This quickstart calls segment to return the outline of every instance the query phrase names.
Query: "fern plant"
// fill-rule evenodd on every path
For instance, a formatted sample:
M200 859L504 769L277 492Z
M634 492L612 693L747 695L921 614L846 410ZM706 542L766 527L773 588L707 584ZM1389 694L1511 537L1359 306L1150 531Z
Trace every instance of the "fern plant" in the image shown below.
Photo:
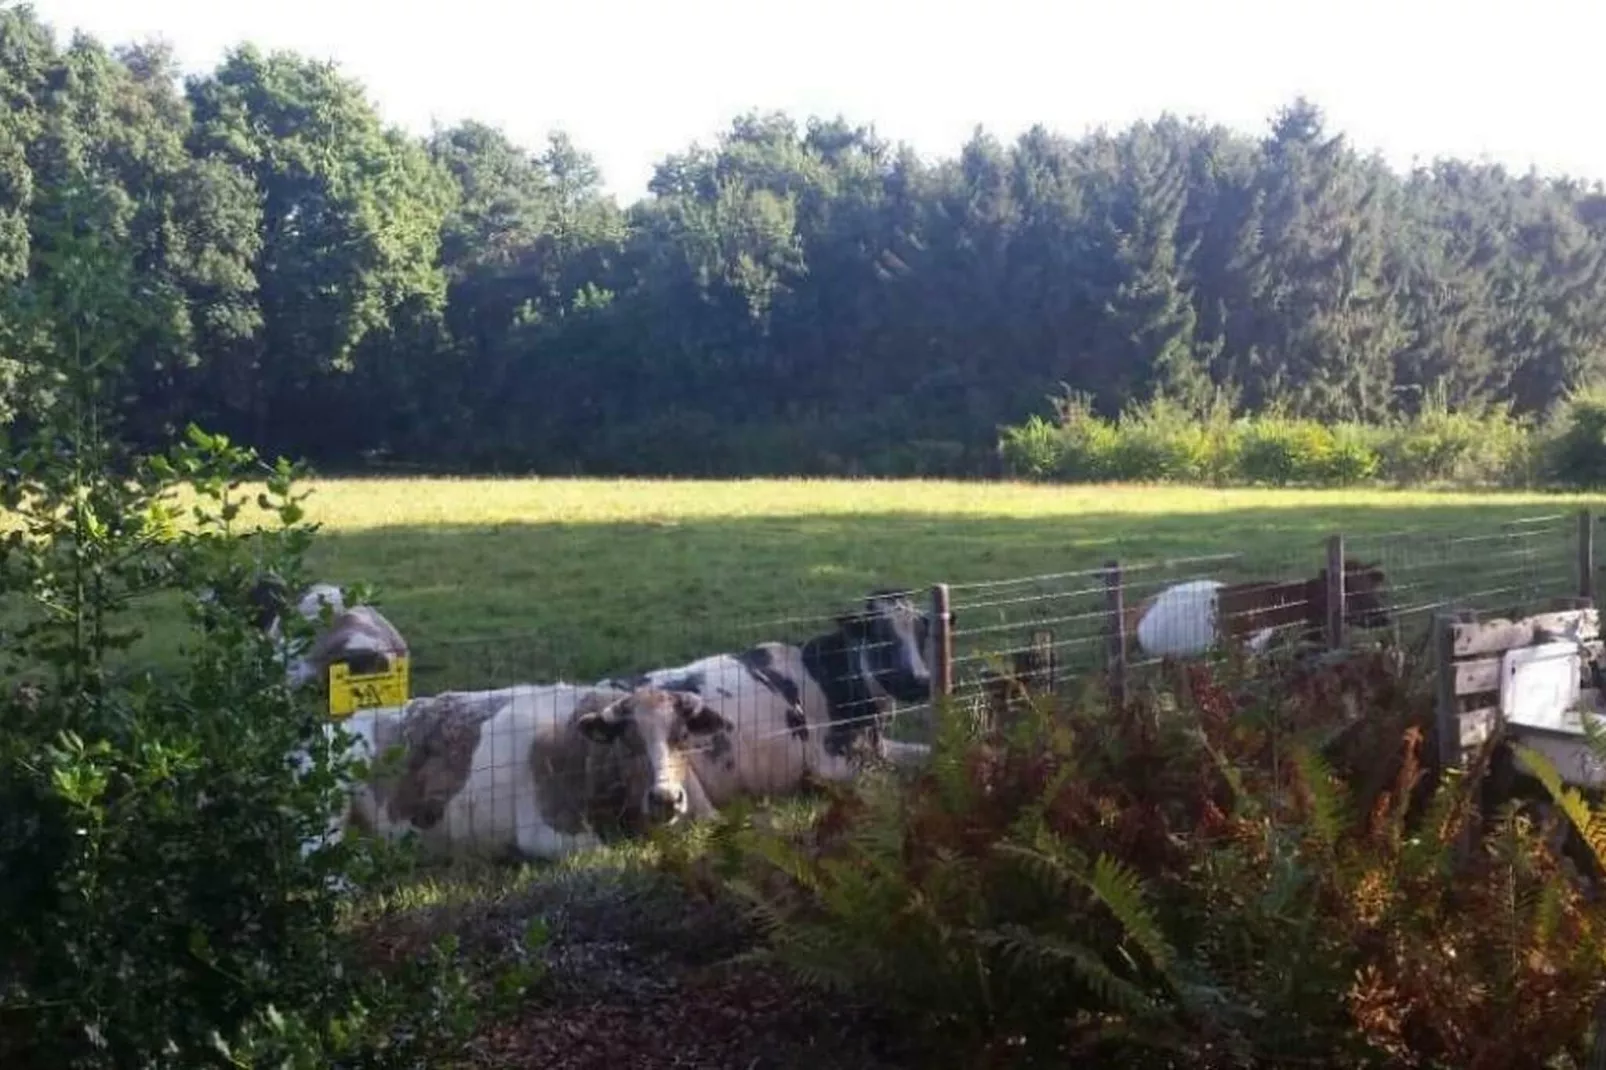
M1588 1016L1606 976L1606 918L1577 889L1535 825L1511 807L1483 807L1481 774L1489 749L1466 775L1446 775L1432 766L1433 699L1421 661L1380 650L1329 663L1233 662L1175 668L1120 708L1096 694L1036 703L1006 731L979 731L973 720L944 708L930 768L912 780L884 774L831 788L817 815L794 830L739 815L709 834L717 889L745 903L763 938L761 953L809 982L899 1012L935 1043L931 1064L1171 1067L1518 1067L1580 1057ZM1606 822L1568 795L1567 809L1599 851Z

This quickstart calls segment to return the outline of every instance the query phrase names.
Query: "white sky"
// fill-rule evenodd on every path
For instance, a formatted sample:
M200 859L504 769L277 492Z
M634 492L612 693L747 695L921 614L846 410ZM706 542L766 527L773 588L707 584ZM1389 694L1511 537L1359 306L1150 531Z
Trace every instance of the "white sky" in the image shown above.
M1363 151L1379 150L1399 168L1447 154L1606 180L1601 71L1606 71L1606 0L1066 0L1062 2L907 0L344 0L34 0L35 9L64 42L75 27L113 44L157 37L170 42L189 71L212 67L227 47L245 41L333 60L366 86L385 118L419 132L468 117L500 126L517 142L537 148L551 129L564 129L601 164L610 189L628 201L642 195L654 162L699 140L707 144L739 113L754 108L848 117L930 156L954 154L978 123L1007 140L1035 122L1072 135L1174 110L1259 134L1276 108L1303 92Z

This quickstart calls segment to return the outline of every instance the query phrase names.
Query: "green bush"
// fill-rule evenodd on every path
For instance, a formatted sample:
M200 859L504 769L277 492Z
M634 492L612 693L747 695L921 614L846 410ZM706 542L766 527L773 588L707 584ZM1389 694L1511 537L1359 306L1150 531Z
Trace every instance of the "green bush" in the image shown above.
M1365 483L1376 478L1382 469L1382 460L1378 447L1379 433L1361 424L1338 424L1331 429L1332 447L1323 466L1314 473L1312 481L1324 484L1347 486Z
M1111 471L1120 479L1143 482L1197 482L1207 480L1219 467L1216 456L1220 446L1211 429L1175 403L1160 399L1147 406L1134 408L1124 414L1116 429L1113 446L1109 451Z
M1585 897L1546 843L1547 832L1508 808L1482 809L1477 777L1440 778L1431 767L1433 700L1427 666L1382 650L1335 663L1183 666L1122 709L1092 691L1074 701L1041 700L1014 723L993 730L952 704L941 712L931 767L914 777L887 773L833 789L823 813L800 832L729 814L706 834L702 866L676 861L692 884L747 904L766 938L767 954L810 984L874 1000L931 1041L930 1065L1117 1066L1138 1068L1476 1066L1497 1070L1582 1064L1593 1007L1606 990L1606 906ZM1606 818L1564 801L1579 829L1602 844ZM1352 707L1368 716L1338 733Z
M1247 423L1243 430L1238 452L1238 474L1247 482L1280 484L1320 482L1334 468L1337 443L1333 431L1317 422L1282 418L1268 418Z
M1343 423L1334 425L1271 414L1233 418L1222 401L1202 415L1163 399L1128 409L1117 422L1099 419L1083 396L1056 398L1053 420L1036 415L1001 431L999 452L1007 471L1023 478L1077 481L1137 481L1332 486L1385 482L1407 485L1533 485L1542 471L1550 471L1558 481L1574 483L1589 476L1590 403L1566 411L1560 432L1534 428L1499 408L1456 412L1433 396L1417 415L1382 426Z
M1068 392L1055 402L1057 424L1060 432L1061 448L1057 474L1062 479L1088 481L1116 477L1115 454L1119 439L1116 427L1098 416L1093 410L1090 397Z
M1535 439L1534 432L1503 408L1492 407L1481 410L1452 411L1440 392L1430 394L1418 412L1408 420L1399 421L1384 429L1382 447L1384 476L1391 481L1411 485L1438 484L1484 485L1493 484L1524 484L1531 481L1531 452Z
M364 838L316 845L356 768L325 736L321 711L290 693L272 642L251 624L245 590L262 567L298 586L314 529L303 522L297 468L283 461L270 468L224 439L197 431L164 455L135 456L114 438L123 337L137 333L142 312L133 265L102 244L105 229L92 225L94 203L70 183L53 194L65 202L59 229L36 236L49 264L30 277L9 323L34 344L29 420L11 429L0 496L8 521L0 549L0 604L6 608L6 642L0 646L0 1064L10 1069L213 1066L231 1048L230 1065L325 1066L338 1050L360 1064L435 1065L457 1037L441 1013L469 1008L439 969L394 981L365 974L343 917L342 883L359 890L385 872ZM185 595L192 625L178 668L162 674L135 670L128 653L152 597ZM262 1022L296 1025L265 1049ZM397 1032L420 1014L437 1024L427 1032ZM195 590L203 583L220 596L204 613ZM240 537L253 518L268 523L255 539ZM311 626L293 615L284 625L292 637Z
M1593 489L1606 486L1606 387L1592 386L1572 393L1561 406L1557 416L1557 432L1548 466L1558 480L1570 486Z
M1033 414L1023 424L1002 428L999 453L1007 471L1021 478L1037 480L1051 479L1060 469L1065 448L1062 430L1039 415Z

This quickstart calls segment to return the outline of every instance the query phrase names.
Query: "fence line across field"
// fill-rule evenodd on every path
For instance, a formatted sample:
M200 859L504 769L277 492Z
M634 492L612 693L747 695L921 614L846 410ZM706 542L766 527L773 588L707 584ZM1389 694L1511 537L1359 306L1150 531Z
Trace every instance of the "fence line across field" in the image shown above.
M1102 680L1114 701L1124 701L1134 673L1165 660L1135 647L1134 608L1178 584L1201 579L1265 587L1269 606L1198 614L1219 632L1270 634L1298 630L1328 649L1342 649L1351 641L1352 617L1374 604L1396 641L1408 626L1427 632L1436 612L1499 611L1545 599L1594 599L1594 515L1587 509L1576 514L1550 514L1509 521L1497 531L1448 535L1406 531L1332 536L1307 546L1290 546L1279 558L1231 552L1135 560L1112 559L1093 567L1053 570L1032 575L952 583L899 592L928 611L930 695L925 702L894 703L890 714L876 711L839 718L836 727L887 724L889 738L930 737L934 712L953 699L981 701L1012 676L1039 691L1077 680ZM710 638L702 653L683 657L693 646L691 629L672 638L663 632L638 645L631 663L600 672L573 672L584 658L565 646L569 636L486 636L449 640L412 657L410 684L428 679L424 693L500 689L536 679L560 679L584 688L628 681L642 672L692 664L701 658L771 640L796 645L836 628L841 611L745 621L740 644L726 641L734 629L705 623L694 630ZM800 733L795 727L739 723L759 706L728 690L740 739L757 744ZM1352 588L1346 561L1379 568L1383 579L1378 590ZM369 687L366 700L342 692L341 707L393 705L394 687ZM706 755L726 744L695 738L681 748L684 756ZM756 677L730 687L751 687L762 700L763 681ZM347 721L379 710L361 708L345 715ZM503 748L489 746L486 754L501 760ZM1214 590L1201 588L1199 598L1215 598Z

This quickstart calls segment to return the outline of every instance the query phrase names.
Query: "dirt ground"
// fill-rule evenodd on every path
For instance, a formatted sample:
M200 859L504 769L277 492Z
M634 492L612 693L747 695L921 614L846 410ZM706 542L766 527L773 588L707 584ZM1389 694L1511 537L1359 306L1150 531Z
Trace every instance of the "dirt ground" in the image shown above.
M771 966L739 959L751 941L729 912L690 898L660 880L619 873L577 872L557 880L545 880L489 901L419 910L386 926L387 957L411 953L444 932L456 933L464 954L493 959L516 945L533 918L543 919L549 935L535 957L545 965L545 977L512 1013L490 1022L464 1053L461 1067L558 1070L696 1068L703 1070L888 1070L924 1065L912 1054L913 1042L872 1009L809 991Z

